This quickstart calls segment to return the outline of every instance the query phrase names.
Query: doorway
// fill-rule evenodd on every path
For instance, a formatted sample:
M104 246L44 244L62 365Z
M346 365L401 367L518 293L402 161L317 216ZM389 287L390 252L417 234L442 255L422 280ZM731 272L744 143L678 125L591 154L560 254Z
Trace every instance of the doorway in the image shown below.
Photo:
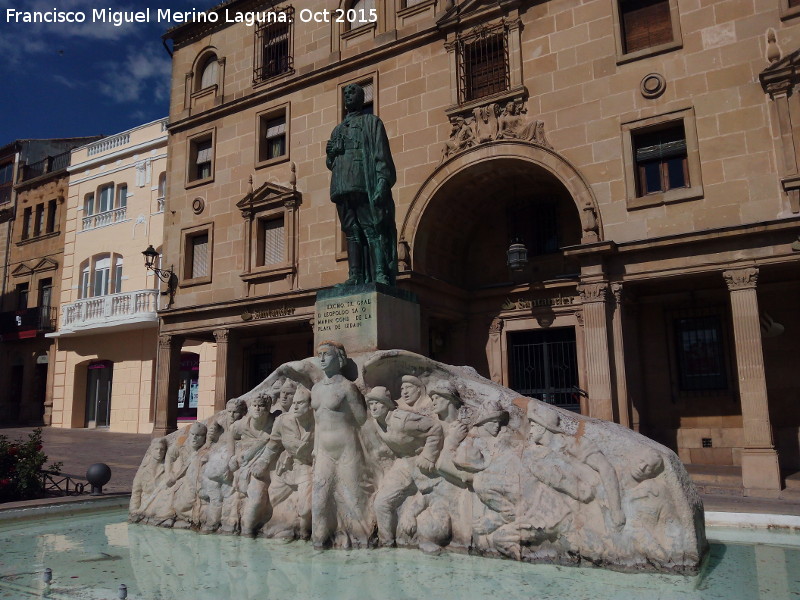
M93 361L88 365L86 407L86 428L106 427L110 426L110 416L113 370L113 361Z
M510 387L521 394L576 412L580 412L580 395L577 362L575 330L569 327L508 333L508 346Z

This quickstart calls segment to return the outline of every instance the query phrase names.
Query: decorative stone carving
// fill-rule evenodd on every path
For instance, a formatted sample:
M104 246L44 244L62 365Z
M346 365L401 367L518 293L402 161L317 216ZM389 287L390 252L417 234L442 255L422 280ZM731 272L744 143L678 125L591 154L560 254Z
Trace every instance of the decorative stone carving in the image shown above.
M584 304L589 303L602 302L606 302L606 294L608 290L608 284L604 282L600 282L598 283L582 283L578 286L578 290L581 300Z
M136 476L130 512L132 521L291 539L311 539L317 547L415 546L430 553L448 550L538 562L603 565L621 569L695 572L706 550L701 503L684 467L672 451L619 425L577 415L513 392L465 367L452 367L412 353L396 350L361 354L351 359L339 343L322 342L315 357L282 365L265 380L205 423L154 441ZM276 393L281 414L266 411ZM241 419L243 400L248 401L248 413ZM284 405L292 391L290 409Z
M442 162L455 155L473 146L497 140L519 140L533 143L548 149L552 148L545 136L543 121L529 119L526 114L527 110L524 103L519 101L510 101L503 107L496 103L492 103L474 108L471 116L457 115L451 117L451 130L450 139L446 141L442 151Z
M757 284L759 270L755 267L728 270L723 272L723 276L730 291L749 289L754 289Z

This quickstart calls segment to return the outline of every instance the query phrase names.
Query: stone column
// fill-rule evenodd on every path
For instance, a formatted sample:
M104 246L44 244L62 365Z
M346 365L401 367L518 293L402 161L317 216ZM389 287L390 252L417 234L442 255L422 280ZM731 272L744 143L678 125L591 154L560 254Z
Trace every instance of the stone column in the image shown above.
M503 385L502 340L503 319L499 317L495 317L490 324L487 345L486 347L487 361L489 367L490 379L494 382Z
M613 421L613 405L612 401L609 344L607 326L606 297L609 284L605 281L591 283L581 283L578 288L583 305L583 313L585 344L585 351L587 370L587 387L589 412L590 417Z
M628 395L623 333L623 284L618 282L611 285L611 289L615 300L612 324L616 385L616 403L619 424L631 428L631 413Z
M212 331L217 344L216 355L216 369L215 392L214 408L215 412L223 410L227 401L232 397L231 391L230 370L230 350L231 332L228 328L223 328Z
M158 344L156 398L156 412L152 437L159 437L169 434L177 429L177 396L179 387L180 371L180 357L183 341L183 337L167 334L160 334Z
M744 490L768 491L777 496L781 488L780 471L770 421L756 287L759 270L753 267L723 271L730 294L736 358L744 431L744 447L742 457L742 473Z

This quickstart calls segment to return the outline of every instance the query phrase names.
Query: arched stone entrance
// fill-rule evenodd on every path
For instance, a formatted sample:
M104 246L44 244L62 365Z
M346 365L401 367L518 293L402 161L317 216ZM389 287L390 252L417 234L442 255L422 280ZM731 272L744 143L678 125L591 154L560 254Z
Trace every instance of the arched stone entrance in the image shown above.
M507 386L518 380L521 369L537 372L531 380L546 380L552 388L552 398L563 398L584 381L583 336L580 325L581 307L577 289L580 278L580 265L562 249L602 240L602 229L595 198L582 176L569 162L548 148L521 141L500 141L475 147L446 160L423 184L409 208L399 235L410 245L412 280L425 281L432 293L421 292L424 324L427 328L431 357L448 362L473 365L484 375ZM530 261L524 270L511 272L507 264L508 245L517 240L525 243ZM556 366L546 363L549 344L572 344L571 365ZM518 344L540 352L534 364L522 364ZM556 386L551 376L558 370L574 374L569 381ZM517 386L531 394L544 388L536 382ZM566 402L573 409L584 402L577 396Z

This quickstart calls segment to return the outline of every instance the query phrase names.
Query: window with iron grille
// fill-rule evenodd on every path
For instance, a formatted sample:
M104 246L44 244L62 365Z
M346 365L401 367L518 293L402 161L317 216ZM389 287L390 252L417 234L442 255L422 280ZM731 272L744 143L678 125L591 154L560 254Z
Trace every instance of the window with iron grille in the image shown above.
M690 187L687 157L687 146L684 126L682 121L657 131L633 132L633 143L635 155L637 186L637 195L641 197L649 194L664 192L672 189Z
M286 14L289 22L262 23L256 30L255 37L255 48L254 83L264 81L293 71L292 42L292 24L294 12L292 6L274 10L275 14L282 13Z
M624 53L630 53L661 45L673 41L674 36L669 4L669 0L619 0L619 9L623 38Z
M461 103L481 98L505 91L510 88L510 81L508 53L508 32L505 25L501 24L496 26L477 29L458 39L459 98Z
M692 311L681 315L676 314L673 323L679 387L681 391L728 390L728 381L724 347L724 331L720 312L701 311L701 312Z

